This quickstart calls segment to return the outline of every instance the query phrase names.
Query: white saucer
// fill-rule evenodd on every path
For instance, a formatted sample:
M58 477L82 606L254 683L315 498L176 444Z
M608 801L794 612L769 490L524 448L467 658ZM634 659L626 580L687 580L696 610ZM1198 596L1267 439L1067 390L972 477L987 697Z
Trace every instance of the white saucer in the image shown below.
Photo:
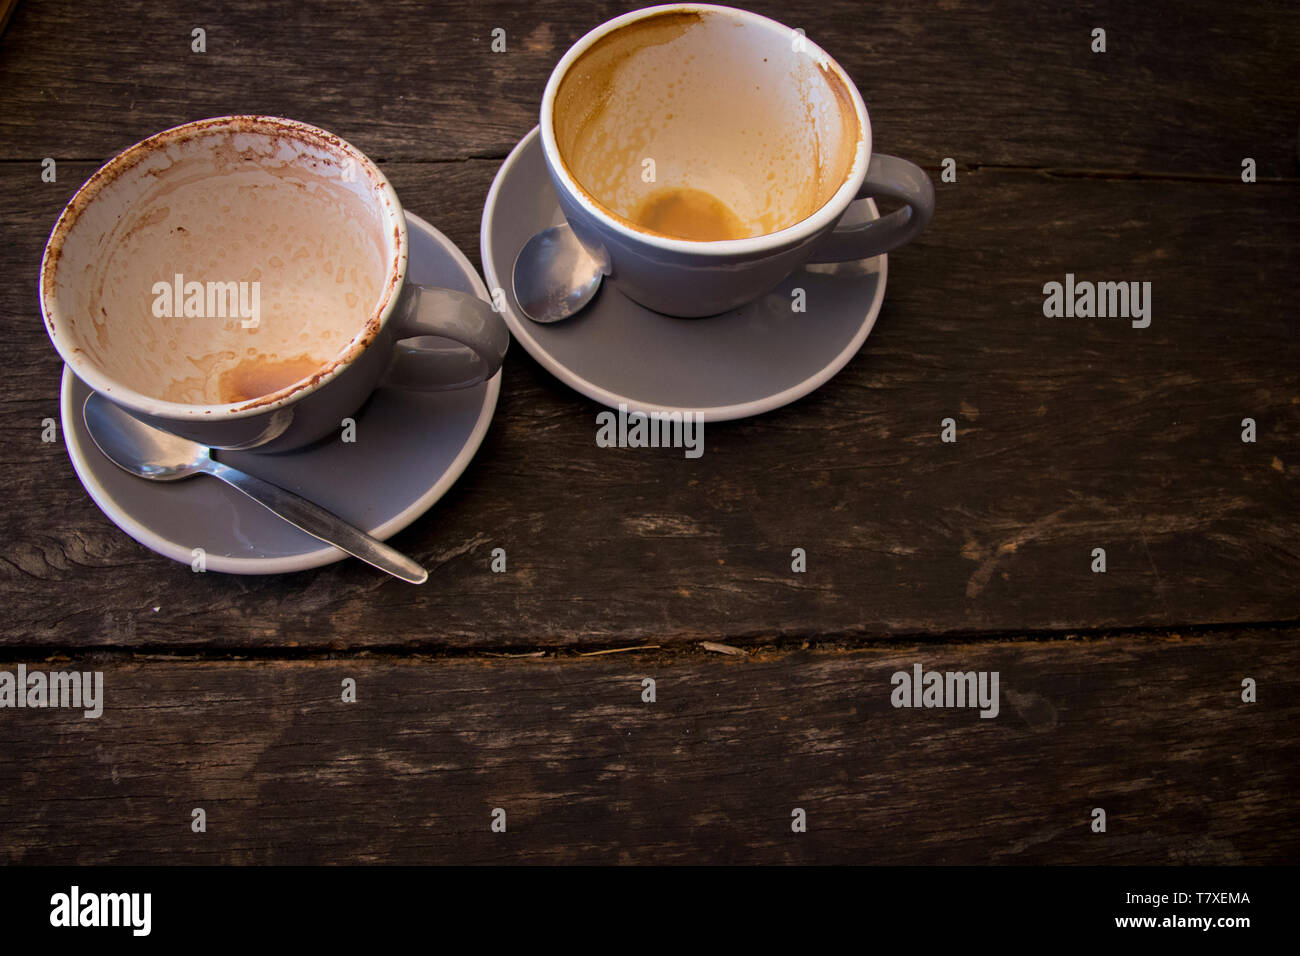
M497 174L487 198L481 228L481 254L488 287L505 291L505 317L513 335L540 364L573 389L612 408L624 403L632 412L701 412L707 422L741 418L770 411L809 394L842 369L863 345L881 309L887 277L887 256L852 263L805 266L768 295L731 312L703 319L672 318L639 306L607 284L582 314L558 323L543 326L525 318L513 296L512 270L516 255L533 234L564 221L544 160L536 127L513 150ZM842 221L847 226L879 215L871 201L852 206ZM793 289L805 289L806 312L792 311Z
M393 388L379 388L357 414L354 444L331 438L301 451L261 455L251 452L219 452L219 459L302 495L383 540L407 527L441 498L467 467L485 436L498 401L501 373L486 383L459 391L424 393ZM109 519L132 538L161 555L191 565L195 548L204 548L207 570L241 574L268 574L303 570L339 561L348 555L297 529L218 480L202 476L169 483L154 482L125 473L105 458L86 432L81 410L90 390L65 365L61 393L62 426L72 464L83 486ZM415 282L469 292L489 302L486 287L460 249L424 220L407 212L410 251L408 275Z

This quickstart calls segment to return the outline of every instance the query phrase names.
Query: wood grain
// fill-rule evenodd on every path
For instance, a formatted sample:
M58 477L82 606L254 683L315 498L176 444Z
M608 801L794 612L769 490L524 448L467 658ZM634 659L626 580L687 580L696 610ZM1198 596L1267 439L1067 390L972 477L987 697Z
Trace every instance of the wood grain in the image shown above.
M1300 647L1294 631L1227 631L1212 634L845 649L761 650L744 658L700 652L534 660L372 659L284 662L56 661L29 667L103 670L106 704L98 721L64 711L5 711L0 726L0 861L14 863L740 863L1256 864L1293 862L1300 845L1295 826L1300 752L1293 730L1300 715ZM917 663L927 669L999 671L1001 712L991 720L964 709L893 709L891 675ZM1258 704L1241 703L1242 678L1257 680ZM340 702L342 680L357 680L357 703ZM189 829L194 807L207 811L207 833ZM506 810L506 833L489 830L494 807ZM807 811L807 833L791 832L793 809ZM1107 832L1091 832L1092 810L1106 810ZM642 703L643 679L655 680L656 703Z
M571 44L595 25L646 2L521 5L510 0L439 3L395 0L378 5L337 0L279 5L273 13L256 0L239 0L208 10L135 0L109 3L29 2L21 5L0 44L0 159L102 159L160 129L205 116L250 112L285 115L332 129L377 158L391 160L501 158L536 122L541 93L553 65ZM876 147L936 168L945 156L966 167L984 164L1196 174L1236 180L1244 157L1256 158L1260 177L1297 176L1297 118L1290 92L1300 71L1300 9L1288 2L1134 4L1113 0L1077 8L1018 0L871 5L753 0L743 5L804 31L843 64L862 91L872 116ZM1091 53L1092 29L1107 30L1106 53ZM492 30L506 30L506 53L491 52ZM192 30L206 30L206 53L192 53Z
M940 186L936 223L917 243L892 257L887 302L864 351L824 388L792 406L751 420L708 427L704 457L690 462L675 451L596 448L596 405L556 382L517 347L511 351L497 417L475 461L450 494L394 543L431 567L432 584L416 590L353 562L273 579L202 576L150 553L113 527L80 489L61 444L40 443L40 420L57 416L59 363L38 320L34 284L44 235L90 165L62 165L58 184L39 184L37 166L0 166L0 213L10 225L0 299L14 362L0 397L0 477L12 498L0 547L0 592L11 610L0 628L3 642L28 646L311 647L521 647L780 638L989 633L1300 619L1296 468L1300 461L1300 372L1292 317L1300 286L1300 187L1085 179L986 170ZM435 222L475 260L480 207L498 164L384 164L406 205ZM1066 274L1152 282L1152 325L1136 330L1124 319L1046 319L1042 285ZM507 549L509 573L489 573L490 551ZM950 416L958 422L958 442L940 443L940 422ZM789 570L794 547L808 550L808 573ZM1107 549L1107 573L1089 570L1095 547ZM1258 442L1240 441L1245 416L1257 420Z

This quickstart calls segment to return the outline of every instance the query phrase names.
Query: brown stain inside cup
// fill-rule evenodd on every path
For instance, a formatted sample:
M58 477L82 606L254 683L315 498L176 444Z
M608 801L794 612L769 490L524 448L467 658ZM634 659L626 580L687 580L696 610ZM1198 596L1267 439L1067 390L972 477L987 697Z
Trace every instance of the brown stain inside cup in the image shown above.
M601 38L574 61L560 82L554 101L566 104L566 110L556 110L553 115L558 137L566 142L574 139L583 128L596 123L606 108L617 74L635 54L649 47L669 43L703 22L703 13L694 11L668 11L639 20Z
M261 356L245 359L233 367L222 372L218 379L218 390L222 404L251 401L274 393L313 375L323 365L320 361L304 354L286 359L277 359Z
M657 190L646 198L635 211L632 217L633 221L651 231L674 238L703 241L739 239L749 237L749 230L726 204L708 192L691 187L671 187Z
M162 180L170 167L152 168L141 165L164 149L181 146L200 137L218 137L210 157L220 171L241 169L261 155L279 155L287 148L309 147L325 155L304 162L303 171L321 169L321 177L350 160L358 164L365 178L361 181L372 189L385 208L395 204L370 171L370 161L336 135L293 120L252 114L218 117L192 122L153 135L121 152L93 174L67 203L56 224L43 254L40 277L42 309L51 340L59 340L54 314L69 307L58 303L64 286L71 287L66 246L86 211L104 191L129 174ZM288 390L309 387L361 353L379 334L387 309L402 283L406 255L405 231L400 220L392 225L392 251L385 284L372 313L340 354L327 361L305 355L281 360L274 356L251 357L233 368L217 371L234 356L228 351L187 358L195 373L168 381L154 397L170 403L201 406L211 404L212 396L204 392L215 373L217 390L223 404L248 403L240 412L287 397ZM73 355L86 353L86 344L96 344L106 353L111 345L109 315L101 306L99 316L61 337ZM259 151L240 143L241 135L268 136L270 148ZM101 234L97 245L102 247L108 238ZM165 211L155 217L165 219Z
M839 126L838 137L816 137L807 160L812 195L797 216L765 213L746 226L734 210L711 194L687 185L670 191L699 195L668 197L666 188L643 198L634 210L618 209L575 169L575 159L581 156L585 139L600 143L607 138L601 132L619 76L635 55L651 47L672 43L691 30L720 22L742 25L728 13L711 10L670 9L631 22L597 39L573 61L557 86L551 115L560 164L570 176L576 191L611 218L641 232L697 241L739 239L771 234L801 222L827 204L853 170L858 148L865 134L859 121L850 81L828 62L817 63L796 80L810 124L815 123L815 91L828 90L835 105L834 116L826 122ZM645 95L656 96L658 90L649 88ZM824 140L835 143L831 149Z

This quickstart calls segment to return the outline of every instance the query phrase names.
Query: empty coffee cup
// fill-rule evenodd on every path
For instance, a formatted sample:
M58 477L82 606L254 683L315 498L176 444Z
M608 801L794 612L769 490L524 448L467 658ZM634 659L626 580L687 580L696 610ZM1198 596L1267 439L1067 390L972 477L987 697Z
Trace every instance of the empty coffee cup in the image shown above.
M630 298L654 310L674 316L707 316L731 309L768 292L806 262L839 262L872 257L908 242L926 225L933 211L933 186L924 171L908 161L872 153L871 128L862 96L837 63L800 32L748 11L707 4L675 4L635 11L600 25L574 44L555 67L543 95L540 124L545 161L569 225L596 259L608 264L607 278ZM883 218L853 228L836 227L851 203L869 197L890 197L905 205Z
M292 120L261 116L227 116L185 124L150 137L113 158L80 188L59 217L43 255L40 280L41 305L51 342L85 384L150 423L215 448L295 449L335 430L381 383L423 389L465 388L497 374L509 341L505 324L485 301L458 291L422 287L407 280L407 224L397 196L379 169L355 147L326 131Z

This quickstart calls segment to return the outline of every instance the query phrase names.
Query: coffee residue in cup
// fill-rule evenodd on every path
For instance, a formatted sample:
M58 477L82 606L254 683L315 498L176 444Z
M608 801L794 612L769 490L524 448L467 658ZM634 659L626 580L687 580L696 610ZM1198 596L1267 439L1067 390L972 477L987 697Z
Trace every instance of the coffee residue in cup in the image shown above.
M556 163L567 173L575 190L608 216L638 231L697 241L769 236L804 221L828 204L852 174L865 134L850 81L818 47L806 46L794 31L725 7L690 10L667 8L632 20L602 34L575 57L554 86L550 112ZM704 197L665 199L665 187L701 192Z
M218 379L218 389L221 403L231 403L249 401L274 393L286 387L309 377L322 367L322 362L304 354L286 359L278 359L260 355L245 359L221 373Z
M208 130L149 151L151 165L124 167L105 187L104 209L118 214L111 227L91 219L69 239L79 261L76 273L65 264L58 294L63 308L78 310L72 345L84 352L86 361L116 383L153 399L194 406L240 403L266 398L356 354L378 324L393 284L394 263L389 251L401 237L386 241L382 198L365 176L346 176L342 158L305 132L303 140L281 136L278 121L266 121L268 131Z
M669 187L658 190L646 197L631 217L634 222L661 235L688 240L710 241L748 238L750 232L735 213L723 202L708 192L691 187Z

